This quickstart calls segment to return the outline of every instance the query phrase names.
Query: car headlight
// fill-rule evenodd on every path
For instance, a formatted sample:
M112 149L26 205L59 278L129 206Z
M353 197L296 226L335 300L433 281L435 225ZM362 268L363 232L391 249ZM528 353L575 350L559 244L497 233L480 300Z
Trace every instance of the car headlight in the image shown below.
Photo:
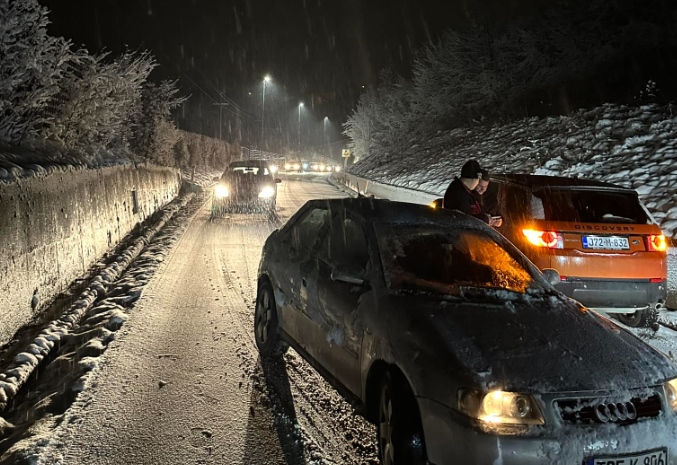
M335 169L336 172L340 172L341 171L341 167L340 166L336 166Z
M294 170L298 170L300 169L300 165L298 164L294 164L293 166Z
M267 186L262 189L258 195L259 198L269 198L273 197L275 193L275 189L271 186Z
M271 165L270 168L271 173L276 173L278 171L278 167L275 165Z
M514 425L541 425L545 423L544 418L534 399L531 395L502 391L495 391L485 392L474 390L460 390L458 396L458 409L467 416L491 424Z
M292 165L288 163L284 165L285 170L288 171L291 169Z
M302 165L303 169L308 169L308 165L309 164L305 163Z
M224 198L229 196L229 191L227 187L223 185L217 185L215 188L214 194L216 198Z
M667 401L670 406L673 410L673 411L677 411L677 378L665 382L665 389Z

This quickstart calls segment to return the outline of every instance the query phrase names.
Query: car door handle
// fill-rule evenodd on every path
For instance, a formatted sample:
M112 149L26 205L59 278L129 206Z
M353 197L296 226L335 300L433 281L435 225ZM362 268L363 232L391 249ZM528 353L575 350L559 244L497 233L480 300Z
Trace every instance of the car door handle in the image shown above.
M302 285L305 287L307 287L307 282L306 278L302 278Z

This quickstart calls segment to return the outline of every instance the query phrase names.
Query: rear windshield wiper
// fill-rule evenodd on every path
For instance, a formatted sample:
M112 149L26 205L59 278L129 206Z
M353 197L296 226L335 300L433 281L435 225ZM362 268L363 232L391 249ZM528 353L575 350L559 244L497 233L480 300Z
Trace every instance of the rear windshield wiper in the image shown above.
M620 216L612 215L608 214L610 215L604 215L602 219L603 222L609 222L628 223L636 223L637 221L631 218Z

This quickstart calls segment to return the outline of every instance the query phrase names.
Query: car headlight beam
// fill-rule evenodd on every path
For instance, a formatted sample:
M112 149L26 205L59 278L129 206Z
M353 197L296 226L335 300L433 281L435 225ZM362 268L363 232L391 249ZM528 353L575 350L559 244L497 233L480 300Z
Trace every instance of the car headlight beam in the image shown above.
M216 198L224 198L229 196L229 191L227 187L221 184L220 184L215 187L215 189L214 194Z
M531 395L502 391L483 392L474 390L460 390L458 396L458 408L461 412L470 417L488 424L519 425L541 425L545 423L544 418L534 399ZM677 384L675 392L677 397Z
M664 383L667 403L671 407L673 411L677 411L677 377Z
M262 188L258 195L259 198L270 198L274 196L275 192L275 191L274 187L268 186Z

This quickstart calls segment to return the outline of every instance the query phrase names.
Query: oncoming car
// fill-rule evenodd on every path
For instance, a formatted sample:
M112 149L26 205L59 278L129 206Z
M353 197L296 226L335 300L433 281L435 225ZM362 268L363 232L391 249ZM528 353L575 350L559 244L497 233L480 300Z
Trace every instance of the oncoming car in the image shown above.
M528 465L636 463L677 464L677 368L664 356L610 320L558 292L522 253L501 235L483 223L458 212L436 212L424 206L367 198L310 201L265 241L260 262L254 321L255 339L261 356L275 361L290 345L376 425L379 456L382 464L477 464Z
M216 184L214 188L212 207L212 216L217 217L232 211L264 211L271 214L275 212L277 195L277 184L281 182L280 179L275 178L266 161L260 160L247 160L245 161L235 161L230 163L220 178L215 178Z

